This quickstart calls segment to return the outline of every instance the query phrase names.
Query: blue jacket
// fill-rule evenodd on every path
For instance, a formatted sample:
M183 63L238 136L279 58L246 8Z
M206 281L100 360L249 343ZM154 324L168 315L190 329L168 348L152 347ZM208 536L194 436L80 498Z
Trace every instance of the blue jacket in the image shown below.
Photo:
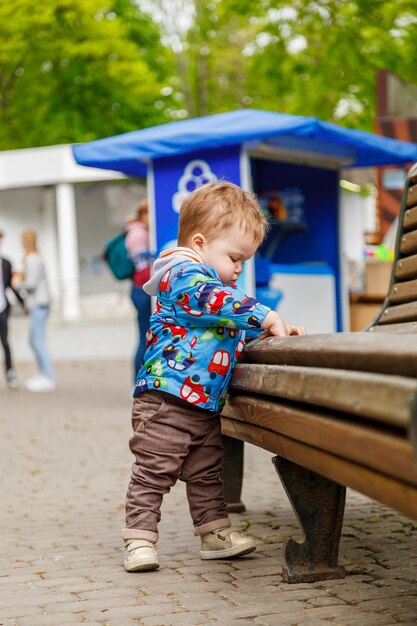
M233 369L244 344L245 330L260 330L262 322L270 309L232 286L224 286L215 270L201 261L195 253L183 253L184 249L167 250L155 263L156 273L144 287L147 292L157 296L156 309L151 318L143 364L138 373L134 395L150 389L156 389L179 397L186 401L203 409L216 412L223 406Z

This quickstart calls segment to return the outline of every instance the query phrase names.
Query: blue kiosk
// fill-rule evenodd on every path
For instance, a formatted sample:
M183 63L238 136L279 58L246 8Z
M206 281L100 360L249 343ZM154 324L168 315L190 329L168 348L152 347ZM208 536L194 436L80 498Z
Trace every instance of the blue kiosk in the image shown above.
M264 111L246 109L162 125L73 146L74 158L79 164L118 171L130 176L146 178L151 215L151 243L156 251L175 243L178 216L183 198L197 187L213 179L226 179L256 193L271 224L271 229L254 262L246 269L243 288L279 310L292 323L305 326L309 332L328 332L346 329L347 293L343 278L339 231L339 180L342 168L388 165L403 165L417 160L417 145L345 128L310 117L303 117Z

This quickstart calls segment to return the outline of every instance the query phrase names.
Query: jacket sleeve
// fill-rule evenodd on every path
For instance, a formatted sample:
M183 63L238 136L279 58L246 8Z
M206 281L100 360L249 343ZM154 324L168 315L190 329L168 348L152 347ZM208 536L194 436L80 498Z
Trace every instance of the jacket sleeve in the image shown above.
M262 304L254 298L247 296L236 287L224 286L218 277L205 272L201 273L190 264L186 269L182 269L174 275L170 283L168 296L175 316L180 325L191 327L211 327L216 325L245 330L253 328L260 328L263 321L270 309Z

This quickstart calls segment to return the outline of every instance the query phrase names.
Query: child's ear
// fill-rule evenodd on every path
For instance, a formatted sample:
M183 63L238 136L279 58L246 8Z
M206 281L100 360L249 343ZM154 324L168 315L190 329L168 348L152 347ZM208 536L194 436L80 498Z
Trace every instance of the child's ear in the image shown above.
M191 242L191 246L194 251L198 253L200 253L205 250L204 249L206 244L206 240L203 234L199 233L197 233L192 236Z

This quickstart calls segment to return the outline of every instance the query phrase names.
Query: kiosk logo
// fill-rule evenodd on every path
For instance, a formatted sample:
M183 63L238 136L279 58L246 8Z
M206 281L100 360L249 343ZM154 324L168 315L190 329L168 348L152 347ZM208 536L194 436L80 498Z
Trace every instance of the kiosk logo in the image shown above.
M203 160L192 160L187 164L181 177L178 182L177 192L173 195L172 202L173 209L176 213L180 213L181 206L185 198L196 189L213 180L217 180L217 176L212 171L208 163Z

